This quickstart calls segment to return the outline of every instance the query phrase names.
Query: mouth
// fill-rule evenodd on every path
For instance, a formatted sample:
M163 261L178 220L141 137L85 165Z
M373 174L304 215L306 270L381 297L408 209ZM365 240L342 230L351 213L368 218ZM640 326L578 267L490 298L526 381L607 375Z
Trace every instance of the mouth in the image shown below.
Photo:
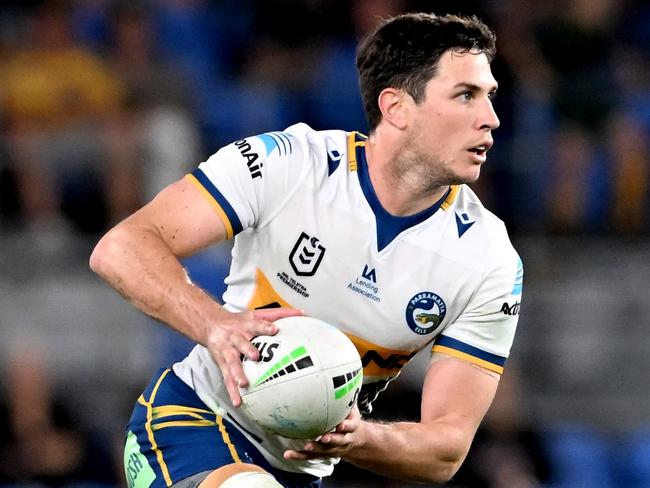
M488 142L472 147L466 150L473 154L474 159L480 160L485 162L487 153L492 146L492 142Z

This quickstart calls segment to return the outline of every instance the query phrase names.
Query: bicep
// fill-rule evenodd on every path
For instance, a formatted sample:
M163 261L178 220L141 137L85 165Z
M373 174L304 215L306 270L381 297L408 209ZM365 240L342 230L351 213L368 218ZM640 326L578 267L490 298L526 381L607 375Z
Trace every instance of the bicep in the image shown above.
M424 382L421 410L421 423L444 423L458 432L461 438L468 448L481 421L493 400L499 381L499 376L481 367L463 360L442 354L436 352L428 368Z
M208 246L226 238L226 226L208 200L195 185L190 182L187 178L183 178L165 188L150 202L124 221L121 225L142 227L158 234L175 256L182 257L190 255Z

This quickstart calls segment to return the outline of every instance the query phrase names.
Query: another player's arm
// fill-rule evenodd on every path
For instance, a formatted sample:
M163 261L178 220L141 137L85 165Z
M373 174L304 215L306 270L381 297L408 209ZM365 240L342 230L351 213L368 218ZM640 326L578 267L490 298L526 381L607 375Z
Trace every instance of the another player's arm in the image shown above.
M358 466L386 476L420 482L438 483L448 481L458 469L466 456L476 431L492 401L499 382L498 375L462 360L436 353L426 373L423 391L420 422L377 423L360 420L357 412L339 425L337 433L325 434L320 441L307 443L305 451L289 451L286 457L297 459L338 455Z
M164 189L148 204L109 231L98 243L90 258L90 267L136 307L195 341L208 347L222 371L233 403L239 406L237 384L246 385L246 378L241 368L240 353L256 359L258 353L249 340L256 335L274 333L276 328L269 322L286 315L298 313L284 310L249 312L235 314L226 310L203 290L192 284L178 258L189 255L226 238L226 228L206 199L187 179L182 179Z

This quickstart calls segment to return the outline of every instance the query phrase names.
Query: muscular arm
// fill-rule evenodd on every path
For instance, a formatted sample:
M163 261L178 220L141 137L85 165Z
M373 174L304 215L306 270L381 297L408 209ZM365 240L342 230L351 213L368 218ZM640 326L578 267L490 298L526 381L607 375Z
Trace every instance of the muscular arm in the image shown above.
M150 203L113 228L99 241L90 258L90 267L130 302L145 313L163 322L197 342L206 344L210 319L221 312L221 307L198 287L192 285L177 258L189 255L212 243L225 239L225 227L201 195L187 180L183 179L167 187Z
M198 190L185 178L166 188L151 202L112 229L99 241L90 258L90 267L136 307L195 341L209 348L213 358L223 372L225 384L236 407L240 402L237 385L245 385L247 381L241 367L240 353L256 359L259 354L249 340L257 335L275 333L276 329L270 322L288 314L294 315L299 312L278 309L274 310L234 314L224 309L204 291L191 283L178 259L196 252L209 245L223 240L226 236L225 226Z
M438 355L439 359L431 363L426 375L423 392L420 422L379 423L362 421L353 417L347 419L336 429L340 432L324 435L320 442L308 442L304 451L289 451L286 457L296 459L340 455L346 460L360 467L394 478L423 482L443 482L449 480L458 469L465 458L479 424L492 401L498 384L498 378L494 374L459 359Z

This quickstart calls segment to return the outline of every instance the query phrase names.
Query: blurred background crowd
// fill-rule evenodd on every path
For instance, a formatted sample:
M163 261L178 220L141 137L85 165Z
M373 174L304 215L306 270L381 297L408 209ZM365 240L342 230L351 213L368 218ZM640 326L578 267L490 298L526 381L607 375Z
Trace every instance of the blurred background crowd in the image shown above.
M3 0L0 11L0 485L67 486L121 486L121 436L133 402L155 369L181 357L191 344L135 312L87 271L87 257L100 234L228 142L302 121L317 129L366 130L354 67L355 43L382 18L408 10L476 15L497 30L499 52L492 69L501 86L495 104L501 122L487 166L475 189L487 206L505 221L526 268L524 299L518 334L500 391L463 469L452 484L457 487L650 487L650 285L650 4L628 0L76 0ZM418 418L420 381L426 357L417 357L380 401L377 418ZM204 252L184 262L194 279L219 298L228 266L228 245ZM343 466L324 487L406 486Z

